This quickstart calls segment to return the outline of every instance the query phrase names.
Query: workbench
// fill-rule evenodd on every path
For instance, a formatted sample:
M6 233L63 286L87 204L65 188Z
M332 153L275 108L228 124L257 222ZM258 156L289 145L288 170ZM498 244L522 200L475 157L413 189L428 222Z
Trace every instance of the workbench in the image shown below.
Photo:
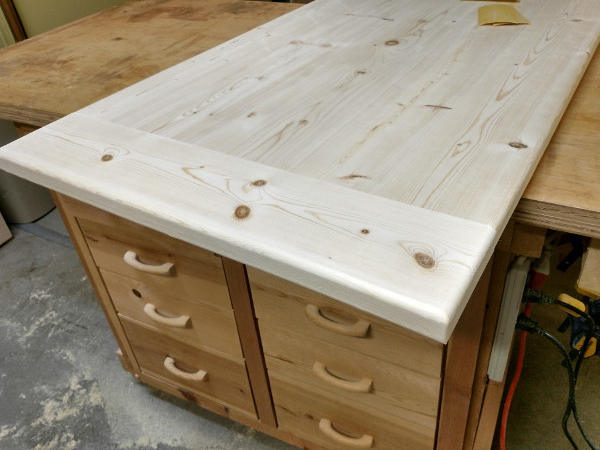
M338 321L323 322L321 314L311 315L308 306L315 304L319 311L341 309L333 299L257 270L249 268L255 312L251 311L244 265L223 257L223 275L217 275L219 262L199 249L57 193L56 199L120 344L124 366L143 381L300 446L315 447L314 441L277 427L277 416L293 423L295 405L303 402L281 377L268 380L268 373L285 373L285 352L294 354L293 365L310 365L312 357L290 338L290 348L282 344L271 327L257 328L255 319L264 324L276 319L293 331L294 323L285 323L288 311L278 309L277 297L291 298L290 309L307 304L307 317L324 326L339 325ZM503 385L486 383L487 365L505 276L512 254L535 254L540 251L546 228L600 237L600 201L597 178L600 168L596 149L600 141L597 131L600 121L598 97L600 78L600 58L594 57L547 150L481 278L447 345L441 346L433 340L419 340L408 329L390 340L407 352L417 361L411 372L402 372L404 379L418 373L425 374L415 392L400 399L387 399L419 414L406 419L416 428L393 437L408 447L428 446L435 437L438 448L486 448L490 446ZM290 4L216 0L198 1L137 2L111 9L14 46L0 53L0 82L5 88L0 103L0 118L14 121L22 134L52 122L121 89L298 7ZM212 395L226 400L225 405L186 389L178 389L154 374L166 370L183 375L175 366L155 367L153 349L166 347L168 339L160 337L153 348L134 346L155 339L149 329L121 319L122 314L142 322L166 320L155 312L161 309L160 296L167 284L147 293L149 281L130 269L140 262L134 257L118 276L108 272L121 262L116 257L124 240L148 261L157 261L161 255L173 253L212 268L202 277L204 290L208 281L216 298L230 297L234 317L225 305L209 313L204 305L196 306L199 316L214 317L213 323L224 323L212 332L220 337L200 349L208 355L214 352L244 359L249 376L228 380ZM368 323L386 339L390 326L368 312L342 308L342 314L360 318L355 324ZM391 373L388 364L405 364L388 355L378 358L378 348L366 346L362 352L381 373ZM355 370L342 338L337 340L331 348L340 353L342 373ZM123 299L134 301L142 296L155 298L154 308L145 308L146 317ZM331 376L325 364L311 368L322 378L348 388L348 383ZM193 330L166 332L169 339L185 341ZM346 441L323 422L320 429L329 436L356 444L357 439ZM383 437L393 428L394 420L380 424ZM186 347L179 351L190 360L195 359L194 350ZM237 219L245 219L251 211L236 208ZM270 389L283 400L273 408ZM186 298L186 292L178 293L179 286L170 286L175 297ZM393 397L394 383L380 395ZM331 336L321 335L317 327L315 336L331 343ZM254 413L248 400L248 391L254 392ZM132 289L123 273L138 281ZM267 369L260 348L260 340L266 351ZM434 417L439 406L437 421L423 421L424 417ZM339 394L341 404L354 398ZM301 408L324 408L328 405L305 405ZM417 261L426 266L430 260L421 256ZM356 417L341 419L356 426ZM443 379L438 375L443 354ZM149 252L144 242L151 242L154 248ZM324 349L319 360L328 359ZM378 378L376 371L365 379ZM258 189L265 180L255 180ZM242 348L235 344L239 334ZM139 367L153 367L148 373ZM187 276L184 263L181 276ZM300 423L299 430L310 426ZM222 370L217 361L214 370Z

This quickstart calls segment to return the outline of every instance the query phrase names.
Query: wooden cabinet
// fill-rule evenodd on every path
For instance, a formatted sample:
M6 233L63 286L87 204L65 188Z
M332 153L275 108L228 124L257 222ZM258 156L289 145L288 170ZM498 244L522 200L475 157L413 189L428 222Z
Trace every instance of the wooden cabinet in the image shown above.
M384 449L389 450L406 449L413 450L433 448L436 419L432 417L415 415L400 409L396 415L377 414L363 410L359 405L349 405L338 402L338 398L317 389L308 390L281 381L277 378L271 378L271 385L279 424L282 429L325 448L333 450L364 449Z
M181 386L193 392L202 394L249 412L254 413L253 400L244 364L231 361L174 340L166 336L156 329L150 328L130 320L123 319L122 322L138 363L142 372L146 372L150 375L170 381L174 385Z
M298 285L255 269L248 268L256 314L261 324L268 323L269 327L293 332L302 336L309 336L363 354L396 364L424 374L439 377L441 373L443 345L392 324Z
M222 353L225 357L239 361L243 359L233 311L216 308L208 304L199 303L183 300L167 295L162 295L155 290L152 285L108 271L101 270L102 277L113 301L116 311L123 317L135 320L150 327L156 328L160 333L192 346L209 351Z
M312 449L434 449L438 429L445 346L306 288L199 248L77 201L57 195L56 200L119 343L124 366L143 382L260 430L300 447Z
M430 449L434 447L440 388L443 346L418 336L310 290L255 269L249 269L249 278L279 424L282 428L330 448L395 448Z
M65 219L95 285L109 320L120 343L125 365L138 378L169 392L177 392L185 398L197 400L203 405L207 402L218 412L233 412L250 419L258 419L254 399L221 258L217 255L71 199L57 197Z

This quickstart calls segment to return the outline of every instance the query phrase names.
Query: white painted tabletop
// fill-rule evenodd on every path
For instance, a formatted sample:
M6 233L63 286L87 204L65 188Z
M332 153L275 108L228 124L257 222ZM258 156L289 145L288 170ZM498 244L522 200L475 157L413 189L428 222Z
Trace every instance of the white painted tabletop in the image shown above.
M0 150L0 168L191 243L289 279L436 340L446 343L597 45L600 34L600 0L523 0L515 6L532 22L528 26L478 27L476 10L484 3L451 0L319 0L143 81L10 144Z

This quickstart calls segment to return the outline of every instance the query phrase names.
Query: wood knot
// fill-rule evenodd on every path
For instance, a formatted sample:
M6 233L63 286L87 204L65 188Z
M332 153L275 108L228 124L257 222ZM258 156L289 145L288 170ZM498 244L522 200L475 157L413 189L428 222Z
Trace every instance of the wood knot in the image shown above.
M510 142L509 145L510 147L518 149L524 149L529 147L525 144L520 142Z
M132 292L137 298L141 298L142 296L142 295L139 290L138 290L134 288L133 287Z
M386 46L394 46L399 44L399 41L396 39L390 39L392 40L387 40L385 43Z
M239 219L243 219L247 218L250 214L251 210L248 206L244 205L241 205L236 208L234 213L235 217Z
M415 261L422 267L427 269L431 269L435 266L435 262L434 258L429 255L426 254L421 252L417 252L414 256Z
M262 179L258 179L260 180L256 180L251 183L252 185L257 187L261 187L267 184L267 181Z
M106 162L111 161L113 159L113 155L109 154L105 154L101 157L101 161Z
M366 228L365 228L361 230L361 233L365 235L369 234L370 232L370 230Z

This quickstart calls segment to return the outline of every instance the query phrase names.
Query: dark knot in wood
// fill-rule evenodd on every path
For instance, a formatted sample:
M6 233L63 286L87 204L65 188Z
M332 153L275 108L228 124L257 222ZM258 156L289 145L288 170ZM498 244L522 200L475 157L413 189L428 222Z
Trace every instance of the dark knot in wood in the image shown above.
M524 149L529 147L525 144L520 142L510 142L509 145L510 146L517 149Z
M235 210L235 217L239 219L243 219L247 218L250 214L251 210L248 206L244 205L239 205Z
M414 258L417 263L422 267L427 269L431 269L435 266L435 262L434 258L429 255L425 254L426 253L419 252L414 255Z

